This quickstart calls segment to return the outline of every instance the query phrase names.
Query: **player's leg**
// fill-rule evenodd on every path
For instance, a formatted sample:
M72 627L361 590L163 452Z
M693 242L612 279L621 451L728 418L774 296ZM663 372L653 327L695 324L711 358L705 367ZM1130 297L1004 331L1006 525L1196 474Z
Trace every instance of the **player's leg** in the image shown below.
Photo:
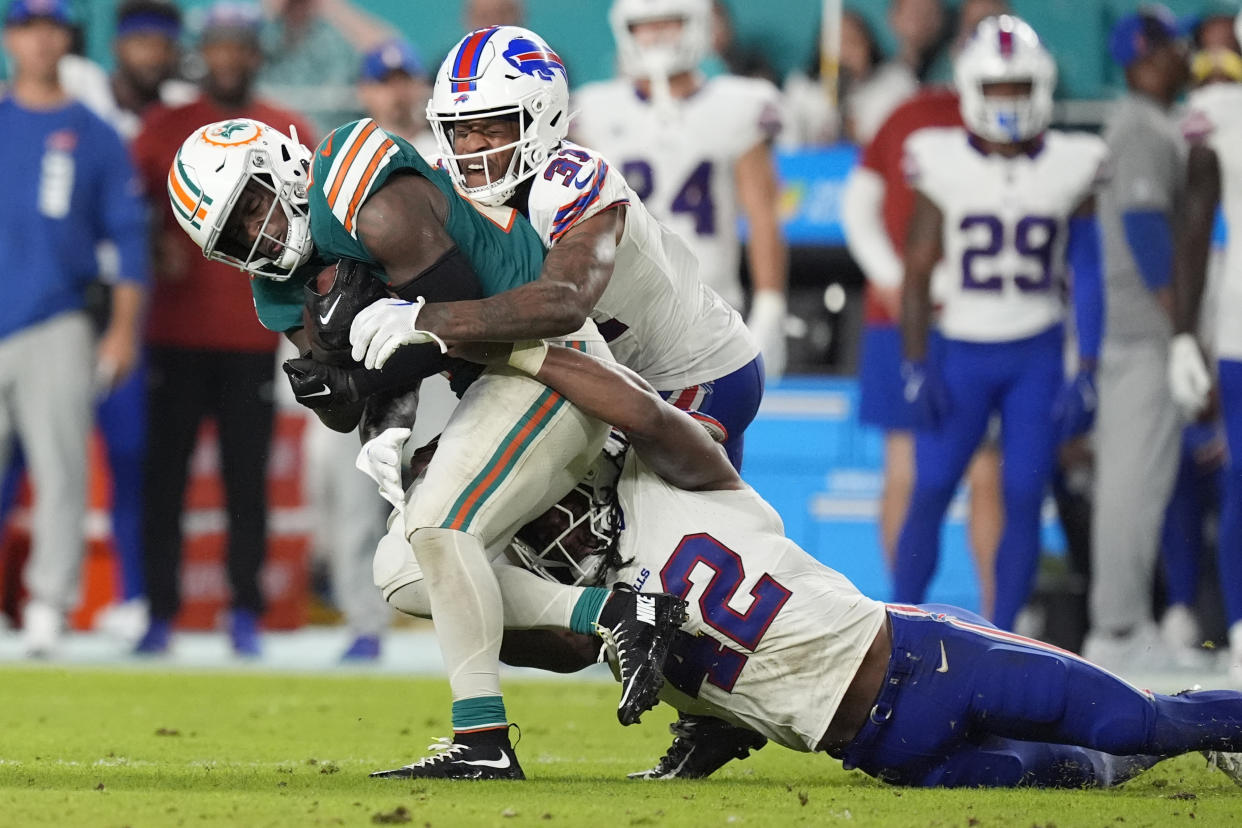
M258 576L267 552L267 466L272 436L274 412L272 389L274 378L273 356L269 353L216 353L216 376L221 384L213 390L213 403L218 427L220 466L229 518L227 570L232 592L231 640L235 653L248 656L259 655L258 621L264 610L264 601Z
M179 348L152 347L149 352L150 364L147 405L149 415L146 458L143 469L144 504L142 542L145 578L150 606L149 627L135 649L143 653L159 653L167 649L173 620L180 608L179 580L183 540L181 522L190 459L196 443L199 426L207 408L207 387L202 378L210 369L210 354Z
M687 388L660 392L663 397L676 407L689 412L707 427L724 446L733 466L740 472L742 463L745 431L756 415L763 395L764 381L762 356L758 355L744 366L715 380Z
M943 349L942 372L952 408L939 429L918 431L915 435L915 481L897 547L897 564L894 574L894 600L905 603L916 603L924 598L938 561L943 518L968 462L984 434L993 400L993 382L986 347L970 343L946 341Z
M966 473L969 490L969 543L979 585L981 614L991 618L995 608L996 586L996 558L1005 523L1001 470L1002 462L998 439L989 433L971 461Z
M893 634L893 653L883 687L868 722L842 754L847 767L857 767L879 778L906 784L922 784L950 756L976 749L979 741L989 736L1087 748L1120 756L1144 757L1135 768L1159 758L1196 750L1235 750L1242 745L1242 693L1227 691L1194 692L1170 696L1147 694L1070 653L993 627L911 607L890 606Z
M84 524L87 502L87 452L93 412L92 375L94 349L93 332L85 313L65 313L11 336L27 363L19 369L18 380L13 392L14 413L36 493L31 526L32 545L23 580L30 596L24 616L24 645L30 654L45 654L55 647L63 626L65 613L78 604L82 563L85 552Z
M914 479L914 464L913 419L910 407L903 399L903 381L900 374L901 356L900 332L896 325L885 323L865 323L861 340L858 378L859 386L858 416L861 423L884 430L884 477L880 499L879 530L881 544L887 567L891 571L894 566L898 538L903 524Z
M145 598L141 538L142 502L142 470L146 440L146 358L140 355L139 363L127 378L101 401L96 412L97 422L105 445L112 481L112 505L111 509L113 544L118 556L122 601Z
M1203 544L1203 526L1204 516L1202 490L1205 483L1199 470L1191 435L1196 426L1187 426L1182 432L1177 472L1164 517L1162 532L1160 560L1166 584L1166 610L1161 622L1161 636L1170 647L1185 647L1198 646L1201 640L1193 609L1197 595L1199 580L1199 557Z
M1231 683L1242 687L1242 361L1221 360L1218 365L1220 399L1229 455L1224 474L1218 541L1218 568L1229 630L1231 659L1230 676Z
M930 768L920 781L909 783L922 787L1029 787L1078 789L1119 785L1166 758L1161 756L1118 756L1082 747L989 737L976 744L970 741L954 749L941 763Z
M997 594L993 620L1001 629L1011 629L1032 588L1040 554L1040 520L1042 506L1055 461L1055 432L1052 414L1053 400L1062 383L1062 329L1058 327L1028 339L995 345L996 360L1003 365L1010 380L1001 401L1002 433L1002 485L1005 521L996 561Z
M1091 579L1089 610L1091 628L1083 653L1112 669L1121 669L1129 656L1124 644L1156 636L1150 606L1162 524L1177 471L1181 440L1179 418L1168 388L1166 365L1167 346L1160 342L1129 344L1109 343L1104 349L1099 372L1097 419L1093 435L1095 451L1095 481L1091 571L1100 575Z

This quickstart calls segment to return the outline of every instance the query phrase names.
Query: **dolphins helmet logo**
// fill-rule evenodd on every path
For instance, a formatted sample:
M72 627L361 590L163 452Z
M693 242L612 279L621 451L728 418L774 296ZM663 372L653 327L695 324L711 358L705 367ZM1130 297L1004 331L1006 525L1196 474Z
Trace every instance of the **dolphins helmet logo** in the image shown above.
M503 55L504 59L522 74L531 75L545 81L553 81L554 73L558 72L567 79L565 67L558 55L546 46L530 39L518 37L511 40Z

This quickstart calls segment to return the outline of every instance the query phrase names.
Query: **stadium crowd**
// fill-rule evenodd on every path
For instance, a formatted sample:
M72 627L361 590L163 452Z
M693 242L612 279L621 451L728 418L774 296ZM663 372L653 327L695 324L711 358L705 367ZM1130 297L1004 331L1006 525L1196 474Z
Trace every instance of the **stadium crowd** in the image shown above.
M1242 689L1242 461L1242 348L1235 248L1212 235L1239 210L1242 58L1233 15L1210 3L1189 20L1155 6L1118 16L1100 50L1116 64L1126 86L1095 130L1053 130L1057 60L1015 25L1006 0L888 0L886 37L847 2L839 22L839 49L780 79L762 48L734 26L729 3L692 0L614 0L610 14L618 55L616 79L575 87L569 138L586 148L544 177L619 169L627 187L611 195L643 204L696 258L701 279L733 310L738 356L685 384L644 375L669 401L714 427L744 479L741 435L757 410L763 385L790 373L856 369L800 361L787 336L799 329L789 283L828 284L826 274L792 273L781 222L777 151L849 141L862 151L842 194L841 218L852 263L862 274L858 418L885 433L878 537L896 604L922 604L937 565L943 518L963 476L970 491L970 547L979 583L981 615L1003 629L1057 640L1113 671L1228 671L1230 683ZM32 483L31 542L19 585L10 561L0 628L17 626L29 657L54 656L81 595L86 546L88 433L96 425L106 447L117 588L93 624L148 657L169 652L181 603L184 506L202 421L214 419L227 517L226 571L232 599L226 625L237 656L260 656L265 603L260 574L270 544L266 478L278 410L309 396L278 369L291 348L268 319L257 288L228 263L201 256L202 194L178 167L183 139L204 124L263 121L330 159L334 130L363 116L428 159L487 155L487 142L439 111L438 60L358 0L215 1L189 16L174 0L118 0L110 73L81 55L82 31L71 0L8 0L3 23L9 73L0 113L7 150L0 158L9 195L0 211L0 253L16 277L0 316L0 461L6 468L0 511L10 521L24 473ZM377 590L371 564L390 508L353 464L359 443L307 417L302 438L314 560L350 632L344 659L377 659L402 584ZM1069 540L1069 567L1087 584L1083 629L1054 630L1035 595L1043 504L1052 496ZM456 61L485 46L487 27L523 25L522 0L467 0ZM438 374L423 382L411 446L428 444L450 421L456 398ZM429 302L421 319L432 334L463 324ZM672 42L657 72L639 47L646 36ZM571 222L561 216L544 240L549 268ZM490 210L517 206L499 189L478 200ZM461 173L459 192L490 188ZM604 340L625 335L595 317ZM518 208L537 225L535 203ZM456 141L484 141L466 153Z

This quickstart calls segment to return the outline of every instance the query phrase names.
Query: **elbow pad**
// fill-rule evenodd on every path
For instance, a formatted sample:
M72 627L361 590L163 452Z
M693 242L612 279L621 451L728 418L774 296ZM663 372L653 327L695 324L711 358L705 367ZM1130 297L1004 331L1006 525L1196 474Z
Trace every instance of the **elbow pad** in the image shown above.
M398 288L392 288L394 294L404 300L414 302L421 296L428 302L445 302L478 299L483 298L482 286L470 262L458 247L454 245L434 263L409 282Z

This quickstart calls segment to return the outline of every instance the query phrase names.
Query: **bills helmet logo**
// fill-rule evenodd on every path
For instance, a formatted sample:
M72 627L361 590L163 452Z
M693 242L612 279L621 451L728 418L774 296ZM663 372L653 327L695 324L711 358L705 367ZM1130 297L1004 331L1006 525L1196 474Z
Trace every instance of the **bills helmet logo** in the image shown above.
M567 78L564 64L557 54L544 45L527 38L513 38L503 54L504 59L512 66L523 74L534 76L545 81L552 81L556 72Z
M466 102L469 98L469 94L461 94L453 99L453 104L461 104Z

